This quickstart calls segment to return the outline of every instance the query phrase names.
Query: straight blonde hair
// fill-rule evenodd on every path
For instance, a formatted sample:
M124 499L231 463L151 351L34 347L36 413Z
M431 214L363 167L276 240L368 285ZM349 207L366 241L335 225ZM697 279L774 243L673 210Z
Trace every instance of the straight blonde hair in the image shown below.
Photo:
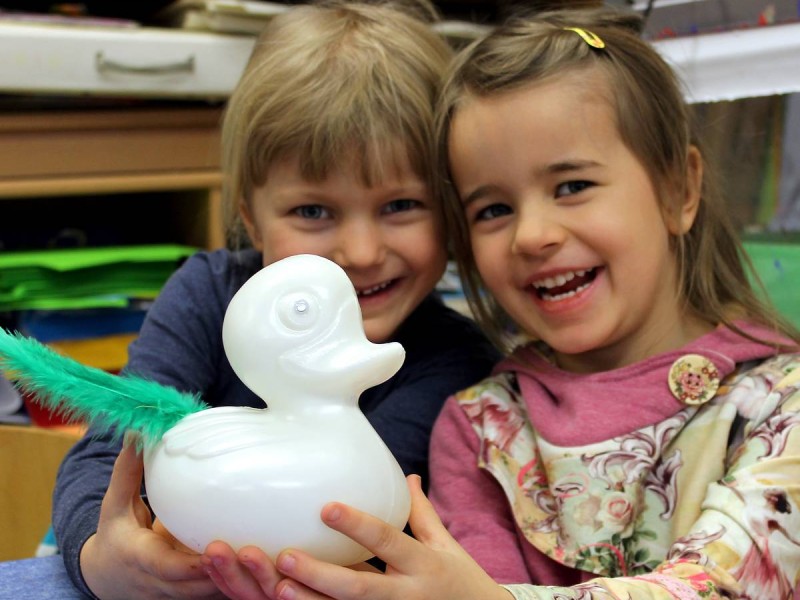
M242 77L226 107L222 128L223 203L229 239L239 239L242 234L238 203L249 203L254 189L265 184L269 168L282 159L298 157L302 175L310 181L321 181L331 169L357 165L367 186L380 181L385 174L406 159L415 173L433 188L435 166L434 106L444 73L453 53L446 40L430 27L439 15L427 0L390 1L373 3L337 0L297 6L273 18L258 39Z

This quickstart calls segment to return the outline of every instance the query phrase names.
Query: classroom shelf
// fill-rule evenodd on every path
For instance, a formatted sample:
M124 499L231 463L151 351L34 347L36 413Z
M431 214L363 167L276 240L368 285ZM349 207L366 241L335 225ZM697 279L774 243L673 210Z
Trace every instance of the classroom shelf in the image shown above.
M692 102L711 102L800 92L800 23L791 23L715 33L702 34L655 41L653 45L678 72L683 79L687 98Z

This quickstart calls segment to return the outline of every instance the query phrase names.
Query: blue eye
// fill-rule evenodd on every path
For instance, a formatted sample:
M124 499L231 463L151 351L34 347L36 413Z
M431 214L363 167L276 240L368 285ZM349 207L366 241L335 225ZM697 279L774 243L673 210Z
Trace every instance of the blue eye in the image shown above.
M293 209L292 212L304 219L311 219L313 220L325 218L329 216L328 210L320 205L304 205Z
M555 194L558 197L573 195L581 192L593 186L593 182L582 180L577 180L573 181L567 181L557 186Z
M475 216L475 220L478 221L490 220L511 214L513 211L508 205L500 204L491 204L477 212Z
M385 213L394 213L410 211L420 206L421 205L420 201L412 199L396 199L387 204L384 210Z

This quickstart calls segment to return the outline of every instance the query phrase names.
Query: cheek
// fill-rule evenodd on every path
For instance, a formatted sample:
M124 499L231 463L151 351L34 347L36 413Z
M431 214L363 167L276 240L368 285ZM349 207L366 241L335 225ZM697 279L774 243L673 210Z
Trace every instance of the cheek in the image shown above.
M261 245L260 249L264 257L264 264L268 264L287 257L302 254L312 254L326 256L325 247L322 236L313 236L303 235L275 222L272 226L266 226L261 229Z
M495 242L494 245L487 236L470 234L470 245L476 265L482 276L486 277L491 270L489 267L492 263L497 261L499 257L497 256L498 246ZM496 267L503 266L496 263Z
M403 254L412 259L416 264L427 265L434 269L445 263L447 259L447 254L444 231L433 222L419 227L413 232L403 232L396 240L404 250Z

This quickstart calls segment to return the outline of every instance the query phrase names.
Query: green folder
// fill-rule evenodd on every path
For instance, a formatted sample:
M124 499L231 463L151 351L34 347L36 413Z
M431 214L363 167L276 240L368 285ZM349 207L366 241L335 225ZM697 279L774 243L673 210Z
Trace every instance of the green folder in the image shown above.
M66 249L0 253L0 311L36 309L65 309L127 306L132 298L154 298L183 259L197 252L198 248L176 245L149 245L142 246Z

